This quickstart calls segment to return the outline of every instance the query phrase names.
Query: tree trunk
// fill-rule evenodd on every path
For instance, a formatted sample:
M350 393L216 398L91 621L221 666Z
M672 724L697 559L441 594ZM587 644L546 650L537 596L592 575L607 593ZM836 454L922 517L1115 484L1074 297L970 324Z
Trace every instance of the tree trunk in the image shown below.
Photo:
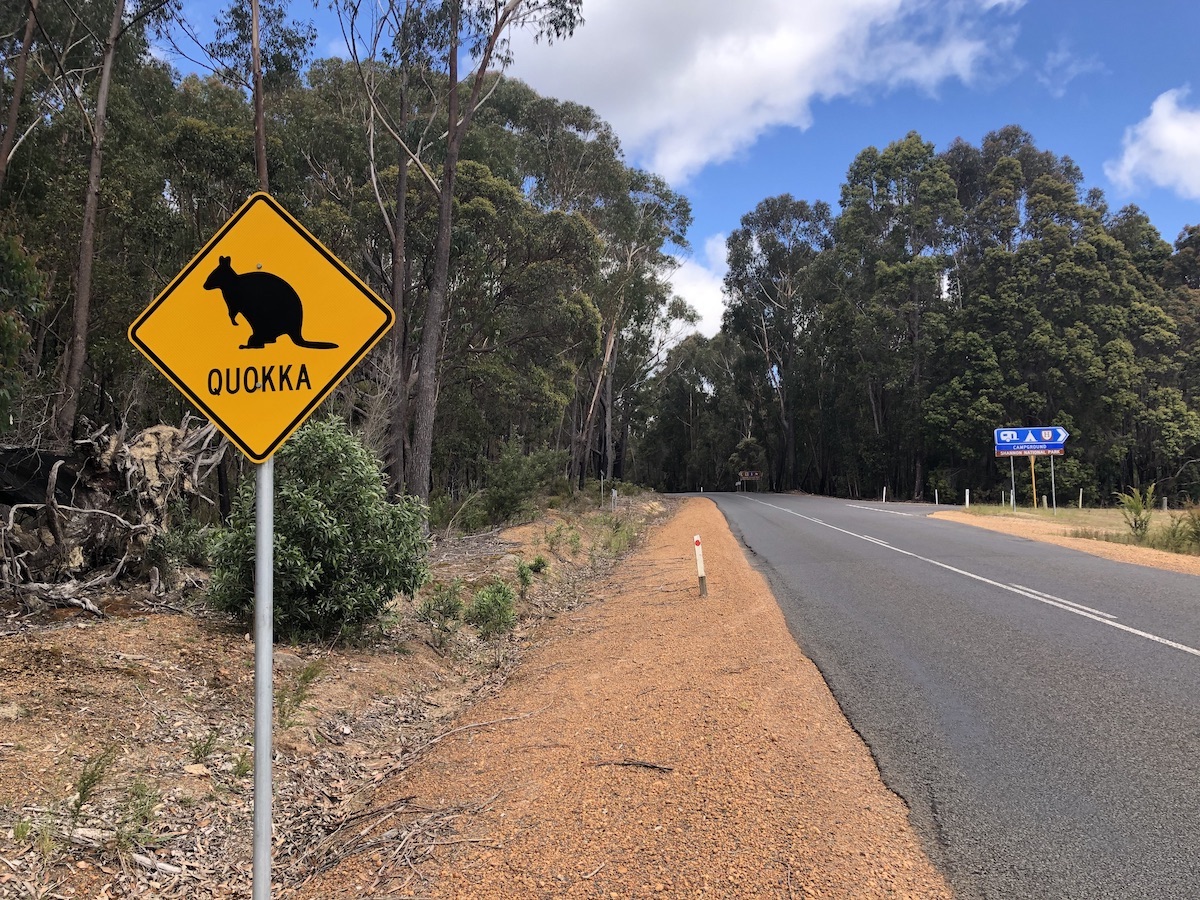
M590 456L597 410L608 369L615 354L617 332L623 308L623 299L618 305L609 328L605 343L600 370L597 377L591 400L587 409L579 438L576 443L575 477L580 488L584 484Z
M395 388L395 403L391 420L390 451L391 490L394 496L403 494L406 486L405 473L409 408L407 315L406 310L406 206L409 159L401 148L396 189L396 211L393 231L391 295L393 308L396 314L396 323L392 331L392 351L397 380ZM407 119L402 110L401 126Z
M71 334L67 352L68 358L60 407L55 418L55 432L60 439L69 439L75 424L87 353L88 328L90 316L91 284L94 258L103 144L106 127L106 112L117 45L121 35L125 0L117 0L103 57L92 131L92 144L84 206Z
M255 135L255 152L256 166L261 191L269 191L267 162L265 144L265 116L262 77L259 24L260 19L259 0L251 0L252 21L251 26L251 37L253 92Z
M442 331L441 327L447 301L449 258L451 249L453 196L462 125L459 121L458 80L458 6L453 4L450 47L447 55L449 80L447 149L441 181L434 266L422 328L418 360L418 376L414 433L408 486L411 492L423 501L427 501L431 490L431 463L434 420L436 416L438 363Z
M38 0L29 0L29 10L25 32L20 53L17 59L11 100L4 134L0 141L0 193L3 189L10 155L12 151L18 124L20 107L22 102L29 54L32 43L36 19L35 14Z
M606 478L610 480L613 478L615 452L613 430L614 374L615 366L610 365L605 380L605 468ZM617 351L614 345L614 357Z

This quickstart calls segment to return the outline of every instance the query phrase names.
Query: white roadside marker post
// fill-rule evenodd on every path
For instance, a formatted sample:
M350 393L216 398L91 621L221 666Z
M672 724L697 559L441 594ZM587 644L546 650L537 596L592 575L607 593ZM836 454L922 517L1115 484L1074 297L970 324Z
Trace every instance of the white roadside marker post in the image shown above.
M698 533L694 538L695 550L698 574L700 593L701 597L707 597L707 588L702 549L701 538Z

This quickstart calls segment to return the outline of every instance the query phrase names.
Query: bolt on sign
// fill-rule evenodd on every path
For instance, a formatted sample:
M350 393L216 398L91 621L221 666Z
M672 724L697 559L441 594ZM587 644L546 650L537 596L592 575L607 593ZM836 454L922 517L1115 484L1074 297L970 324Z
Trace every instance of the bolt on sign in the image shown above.
M267 193L256 193L243 205L129 327L130 341L252 461L263 463L298 428L394 324L394 311Z

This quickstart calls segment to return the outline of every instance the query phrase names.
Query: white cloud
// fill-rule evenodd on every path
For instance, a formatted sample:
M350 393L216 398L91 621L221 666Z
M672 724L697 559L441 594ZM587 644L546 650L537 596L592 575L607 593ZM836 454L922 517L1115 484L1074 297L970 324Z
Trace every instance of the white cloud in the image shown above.
M1167 188L1188 199L1200 199L1200 110L1183 106L1190 89L1184 87L1167 91L1156 98L1146 119L1126 129L1121 158L1104 163L1105 174L1120 188L1130 192L1143 178L1156 186Z
M587 104L614 126L632 160L677 183L711 163L729 160L752 145L766 130L780 126L809 127L814 100L881 92L908 86L932 92L947 79L972 80L989 61L1001 59L1015 35L1006 17L1021 6L1021 0L758 0L737 5L722 0L586 0L583 9L586 22L569 40L534 46L528 34L514 34L515 64L511 72L544 94Z
M1103 64L1094 58L1084 59L1075 55L1067 41L1062 40L1055 50L1048 53L1042 69L1036 76L1038 81L1047 88L1052 97L1059 98L1064 97L1071 81L1084 75L1105 70Z
M675 292L697 310L701 318L695 329L707 337L713 337L720 329L724 308L723 279L727 271L726 238L725 234L716 234L705 240L702 259L680 257L680 264L673 274L671 281Z

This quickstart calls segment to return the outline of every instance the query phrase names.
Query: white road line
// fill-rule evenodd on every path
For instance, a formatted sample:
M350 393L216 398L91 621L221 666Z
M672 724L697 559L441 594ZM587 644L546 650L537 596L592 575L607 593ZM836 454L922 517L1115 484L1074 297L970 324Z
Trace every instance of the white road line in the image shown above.
M1177 649L1200 658L1200 650L1123 624L1114 620L1105 613L1090 611L1057 599L1013 585L1004 584L974 573L901 549L875 538L848 530L773 504L747 497L752 501L802 519L834 530L849 536L876 544L901 554L1006 591L1017 594L1143 638Z
M1014 584L1013 587L1036 595L1042 598L1067 604L1074 607L1102 616L1109 619L1116 620L1116 616L1091 607L1038 591L1034 589Z
M901 516L910 517L914 517L914 514L909 513L864 506L855 504L846 504L848 507L852 508L884 513Z

